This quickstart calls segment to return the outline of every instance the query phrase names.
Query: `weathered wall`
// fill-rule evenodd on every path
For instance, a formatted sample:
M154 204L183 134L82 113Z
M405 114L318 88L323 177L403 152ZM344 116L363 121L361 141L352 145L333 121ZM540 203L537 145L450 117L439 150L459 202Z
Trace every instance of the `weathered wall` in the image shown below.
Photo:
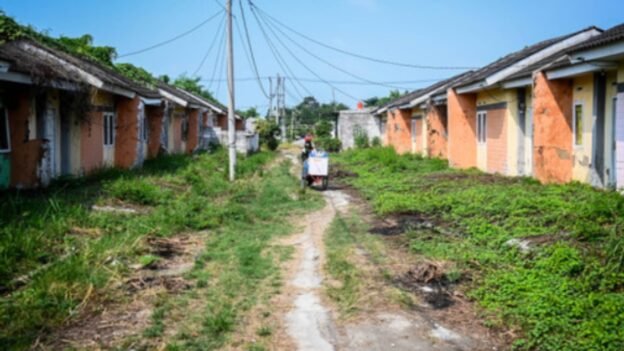
M414 118L415 128L416 129L411 132L415 135L412 135L413 148L413 152L423 155L425 154L425 126L424 117L419 117L423 115L419 115L418 114L419 118Z
M448 147L447 142L448 138L447 123L447 109L446 105L441 105L439 106L430 106L427 111L426 117L427 135L427 142L428 156L433 157L447 159L447 149Z
M616 110L614 105L617 103L617 72L610 72L607 74L606 85L605 128L605 143L604 147L605 163L605 179L611 187L616 185L616 178L614 173L616 168L615 165L616 160L615 155L615 141L616 123L615 116Z
M366 133L370 139L377 137L380 137L380 129L376 118L371 114L369 110L351 110L347 111L340 111L338 119L338 137L342 144L343 149L348 149L354 147L354 134L358 128Z
M160 106L146 106L146 120L148 124L148 143L147 158L154 158L158 156L160 152L161 141L161 137L163 129L164 107Z
M134 165L137 158L137 143L139 142L138 133L138 118L140 98L138 96L133 99L119 97L116 106L117 116L115 150L115 166L122 168L130 168Z
M487 111L487 126L486 131L487 139L486 143L487 151L487 172L494 173L507 174L508 167L507 148L507 109L496 109Z
M103 112L97 111L92 111L87 118L81 124L81 136L80 140L81 154L81 168L86 175L96 170L103 167L103 157L104 129Z
M582 145L573 145L573 166L572 179L584 182L590 182L592 170L592 155L593 149L592 132L594 121L593 104L594 90L593 74L587 74L573 79L573 96L571 105L578 103L583 104L583 130ZM572 118L574 110L571 110L570 119L572 124Z
M35 135L35 130L28 129L33 126L29 121L34 113L32 109L32 100L28 90L15 88L13 92L8 95L6 106L8 110L10 135L11 141L10 165L11 179L11 186L19 188L30 188L38 186L38 166L40 161L43 156L42 147L42 143L40 139L31 139L31 135Z
M410 125L411 121L411 110L402 110L396 109L388 112L388 116L386 130L388 145L393 147L399 154L412 152L412 145Z
M245 121L241 119L237 119L235 122L235 130L240 131L244 131L245 129Z
M543 72L539 72L534 75L533 102L534 134L534 176L539 180L546 183L555 182L569 182L572 178L573 159L572 148L572 93L573 86L571 81L567 79L548 81Z
M172 115L171 122L171 129L170 129L172 144L169 152L175 154L184 152L183 148L182 135L182 123L184 116L184 110L176 108L176 109Z
M188 112L188 127L189 129L188 134L188 138L186 144L186 152L191 153L195 150L198 145L199 141L199 110L193 109Z
M448 119L448 156L450 165L454 167L465 168L476 167L477 163L476 140L476 94L465 94L459 95L453 89L449 89L447 93Z

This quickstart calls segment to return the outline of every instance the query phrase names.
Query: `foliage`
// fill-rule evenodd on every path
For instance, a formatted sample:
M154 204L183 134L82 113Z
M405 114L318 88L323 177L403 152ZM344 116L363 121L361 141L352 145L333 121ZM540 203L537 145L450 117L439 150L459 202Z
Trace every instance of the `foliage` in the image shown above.
M371 142L371 146L374 147L380 147L381 145L381 138L376 136L372 138Z
M361 149L370 147L370 144L368 135L365 130L359 129L355 131L354 140L355 147Z
M213 97L212 93L204 89L203 85L200 84L201 77L194 77L196 78L189 77L183 74L174 80L173 85L177 87L205 98L210 101L216 103L220 103Z
M73 38L71 37L61 36L56 40L66 48L68 48L74 53L91 58L98 62L102 63L107 66L112 67L113 65L113 61L117 55L115 48L108 46L93 46L93 38L90 34L86 34L79 37Z
M279 145L278 137L280 136L280 128L274 120L270 119L264 119L258 121L256 125L256 129L259 135L261 145L265 146L270 150L276 150Z
M260 117L260 115L255 107L251 107L246 110L242 111L237 111L237 114L241 116L242 118L247 119L252 118L256 118Z
M321 120L315 124L315 136L319 138L330 138L333 130L333 125L330 121L326 120Z
M139 82L147 86L152 86L156 84L156 79L149 72L142 68L129 63L118 63L120 64L115 64L115 68L122 74L128 78L134 81Z
M382 97L372 97L368 99L364 100L364 105L367 107L378 107L382 106L407 94L409 92L405 91L404 93L402 93L398 90L391 90L388 96Z
M323 137L321 138L317 138L315 142L317 148L324 150L328 152L339 152L342 146L342 144L340 140L336 138L327 137Z
M377 213L384 215L393 213L412 214L442 226L455 235L434 235L427 231L407 231L411 250L416 254L455 262L456 266L472 278L468 293L485 309L489 325L510 327L524 331L514 345L519 350L624 350L624 267L620 264L624 258L622 251L612 249L624 245L624 198L616 192L601 191L578 183L563 185L542 185L529 178L511 178L486 174L473 170L464 171L449 169L445 161L412 155L399 156L390 148L369 148L349 151L337 157L338 161L359 175L348 180L371 200ZM530 252L525 252L510 244L510 239L525 240L530 243Z

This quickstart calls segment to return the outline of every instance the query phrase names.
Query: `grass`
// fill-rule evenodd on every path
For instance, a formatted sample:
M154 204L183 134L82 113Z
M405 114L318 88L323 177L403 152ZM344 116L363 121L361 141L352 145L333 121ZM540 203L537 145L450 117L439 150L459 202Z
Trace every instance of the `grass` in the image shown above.
M297 187L296 181L288 174L286 165L281 165L266 174L262 167L275 157L273 153L262 153L239 159L237 183L227 182L225 152L195 156L170 156L148 161L142 169L131 171L106 170L87 178L63 180L42 191L3 193L0 205L0 286L7 290L0 298L0 349L24 350L37 338L79 314L89 301L106 295L113 283L129 271L129 266L136 263L149 265L155 260L139 248L143 238L149 235L166 237L181 233L208 229L214 232L193 271L197 287L191 294L206 294L203 298L210 301L205 308L200 340L205 343L195 349L210 349L222 344L236 324L241 311L255 303L254 285L275 274L276 267L267 248L269 240L275 235L287 233L291 228L282 220L284 216L318 206L318 198L292 199L288 194ZM170 307L156 307L151 328L145 331L146 336L155 337L162 334ZM107 204L120 205L141 209L140 213L131 215L91 211L91 204ZM17 281L24 273L31 276L23 286ZM241 293L250 295L243 300Z
M451 170L443 160L427 159L413 155L399 156L390 148L372 148L344 153L337 159L341 165L359 175L348 180L370 201L378 215L413 214L426 219L445 229L445 234L434 235L417 231L407 233L412 253L455 262L457 269L452 275L457 279L466 276L472 279L468 282L469 294L483 309L488 324L520 330L522 336L514 343L514 348L520 350L624 350L624 198L616 192L602 191L577 183L562 185L542 185L529 178L509 178L485 174L475 170ZM507 243L512 238L522 238L535 242L527 253Z

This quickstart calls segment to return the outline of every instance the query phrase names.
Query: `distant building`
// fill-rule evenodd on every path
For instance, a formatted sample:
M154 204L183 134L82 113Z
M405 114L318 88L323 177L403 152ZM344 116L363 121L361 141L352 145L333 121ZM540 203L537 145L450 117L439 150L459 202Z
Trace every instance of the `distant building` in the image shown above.
M381 138L381 120L372 114L373 108L366 108L359 110L344 110L339 112L337 129L338 133L337 137L341 141L343 150L355 147L355 137L359 134L366 134L371 141L374 138Z

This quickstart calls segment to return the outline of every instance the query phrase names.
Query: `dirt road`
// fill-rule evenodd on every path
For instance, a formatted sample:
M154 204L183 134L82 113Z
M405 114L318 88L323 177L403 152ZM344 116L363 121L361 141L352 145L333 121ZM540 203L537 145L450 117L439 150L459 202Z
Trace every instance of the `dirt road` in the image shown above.
M351 209L351 198L342 190L329 190L322 193L327 205L322 209L304 217L301 224L303 231L289 238L285 244L293 244L296 248L294 258L289 264L285 294L282 298L288 307L282 318L287 334L292 340L298 351L355 350L359 351L394 350L438 350L442 351L461 350L496 350L477 330L469 331L470 337L445 326L428 315L414 310L404 310L382 305L366 306L364 313L354 320L341 321L338 314L331 301L325 296L324 287L328 278L323 269L325 261L324 237L332 221L338 216L346 216Z

